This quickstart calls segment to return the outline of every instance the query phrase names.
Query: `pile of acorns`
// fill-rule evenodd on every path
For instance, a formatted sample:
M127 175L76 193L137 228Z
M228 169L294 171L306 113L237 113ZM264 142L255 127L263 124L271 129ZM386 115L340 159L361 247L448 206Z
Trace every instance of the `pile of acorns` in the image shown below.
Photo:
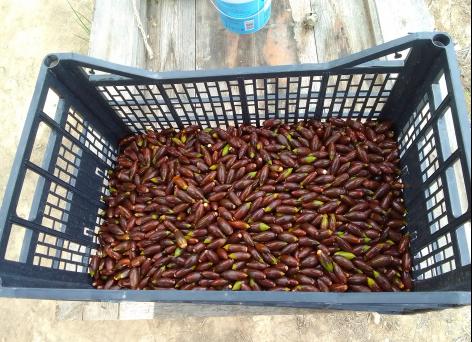
M245 290L366 292L373 291L408 291L412 289L409 236L404 233L406 211L402 197L403 184L399 178L399 154L390 123L375 121L363 122L331 118L327 122L313 121L289 124L276 120L266 120L262 127L247 126L201 129L194 125L178 131L170 129L127 137L120 142L120 153L114 170L110 172L109 186L110 196L105 198L106 210L99 234L100 247L90 261L90 274L97 289L115 289Z

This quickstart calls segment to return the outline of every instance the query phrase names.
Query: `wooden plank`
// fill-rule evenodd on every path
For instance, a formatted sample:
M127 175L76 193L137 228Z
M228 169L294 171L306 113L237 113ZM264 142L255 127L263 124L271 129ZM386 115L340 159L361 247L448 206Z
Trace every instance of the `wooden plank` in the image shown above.
M147 15L148 13L148 25L149 43L155 52L154 59L148 60L146 64L147 68L156 71L187 70L195 70L195 46L196 42L195 29L195 0L187 0L183 1L177 0L150 0L148 3Z
M384 43L381 28L380 20L378 15L376 3L376 0L365 0L365 5L370 19L372 32L376 46L377 45Z
M259 51L257 62L258 65L280 65L306 63L313 63L317 62L317 58L314 31L312 26L305 26L305 18L311 14L312 10L311 4L309 0L282 0L273 2L271 18L266 28L256 35L256 47Z
M119 315L119 303L103 302L88 302L83 306L82 319L85 320L114 320L118 319Z
M318 59L314 32L315 28L313 20L314 17L311 4L311 0L290 0L291 12L294 23L293 33L294 31L294 39L296 40L299 60L300 63L317 63Z
M155 303L155 307L154 318L163 318L172 317L176 318L189 317L214 317L237 316L253 316L268 315L272 316L279 315L294 315L313 314L314 310L309 309L282 307L244 306L246 305L224 305L202 304L176 303L178 304Z
M365 49L375 45L375 39L373 34L370 20L367 9L363 0L338 0L334 1L318 0L312 0L312 8L314 13L318 19L316 23L315 36L318 58L320 62L327 62Z
M393 2L388 0L348 0L336 1L314 0L282 0L273 2L271 19L266 27L258 33L247 36L236 35L224 29L219 19L219 15L208 1L168 0L164 1L152 0L96 0L90 43L90 55L123 64L145 67L155 70L184 70L228 67L284 64L326 61L405 35L409 32L430 30L434 28L433 20L423 0L401 0ZM143 38L133 15L132 1L135 1L141 20L148 30L150 44L155 53L155 57L151 61L146 55ZM312 27L307 27L305 18L312 10L318 19L314 31Z
M97 0L95 4L90 38L89 55L95 57L122 64L141 67L146 65L146 54L144 44L143 37L139 29L134 15L133 2L134 1L137 11L142 22L146 23L146 0Z
M254 66L256 60L255 55L256 51L255 46L255 35L237 35L225 29L220 21L219 14L209 1L197 1L196 8L196 30L198 34L196 37L196 69L201 69L230 68L240 66Z
M140 320L153 319L154 317L156 303L150 302L121 302L119 306L119 320Z
M55 316L56 320L83 320L83 314L84 306L87 304L83 302L71 301L56 301Z
M274 307L231 305L196 304L186 303L176 303L132 302L111 303L97 302L72 302L58 301L56 305L55 319L59 321L71 321L124 320L139 320L160 319L194 317L208 318L213 317L242 316L254 316L299 315L306 315L322 311L310 309L283 307Z
M434 31L434 21L424 0L397 0L393 1L389 0L375 0L376 10L378 15L380 27L382 34L383 41L387 42L397 38L402 37L412 32Z
M226 30L220 21L219 15L209 1L198 1L196 11L197 30L196 57L196 69L205 69L244 66L277 65L311 62L317 62L315 42L312 27L305 27L305 17L311 14L311 7L310 0L279 0L272 3L272 15L267 25L257 33L250 35L237 35Z

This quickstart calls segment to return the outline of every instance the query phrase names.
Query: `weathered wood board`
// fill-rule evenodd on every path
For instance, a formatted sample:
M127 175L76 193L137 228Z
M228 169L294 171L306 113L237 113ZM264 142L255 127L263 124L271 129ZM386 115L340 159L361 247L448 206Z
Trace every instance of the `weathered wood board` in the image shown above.
M300 63L312 63L329 61L374 45L381 39L386 31L389 38L391 29L376 27L383 22L391 23L384 19L385 0L341 0L337 1L315 0L279 0L273 2L271 20L262 30L252 35L237 35L225 30L220 21L219 14L209 1L183 0L97 0L95 10L91 36L90 55L123 64L147 68L156 71L205 69L244 66L277 65ZM136 18L133 14L133 1L137 9L147 35L148 42L153 52L153 59L146 53L143 37L137 26ZM381 11L377 15L377 5ZM401 0L417 2L419 0Z
M256 61L255 54L255 35L240 36L232 33L224 29L219 22L218 14L209 1L197 1L196 8L196 25L198 32L196 46L196 69L207 69L242 66L250 66L255 65Z
M137 25L133 5L133 1L142 22L146 23L146 11L147 9L146 0L96 0L95 5L93 19L91 30L89 50L89 55L95 57L122 64L133 66L142 67L146 65L146 55L143 37Z
M254 316L265 315L301 315L313 313L313 310L307 309L254 306L232 305L218 305L177 303L173 304L144 302L103 303L95 302L86 303L74 302L58 302L55 315L57 320L90 321L101 320L130 320L163 319L186 317L216 317L250 315Z
M195 0L181 1L183 0L162 0L164 1L149 0L147 4L147 13L148 21L147 26L149 38L149 42L154 52L154 59L149 59L140 66L155 71L186 70L195 70L195 52L196 42L195 19Z
M196 60L196 69L203 69L243 66L278 65L317 62L313 28L304 26L304 20L311 12L310 0L279 0L273 2L271 18L266 26L256 34L248 35L238 35L225 30L220 21L219 14L208 1L197 1L196 24L197 29Z
M220 21L219 14L210 2L205 0L96 0L89 55L124 64L142 67L156 71L205 69L246 66L275 65L322 62L329 61L405 35L414 31L434 30L434 22L423 0L273 0L271 20L261 31L251 35L237 35L225 30ZM138 29L133 10L134 2L147 35L148 42L154 54L152 60L146 52L142 33Z
M435 27L434 24L434 20L428 9L424 0L397 0L393 1L389 0L375 0L375 5L377 12L383 41L386 42L406 35L413 32L418 32L433 31Z
M372 31L369 13L364 1L362 0L339 0L335 1L317 0L312 0L312 6L314 14L317 17L315 33L315 38L319 61L322 62L330 61L365 49L375 45L375 40Z

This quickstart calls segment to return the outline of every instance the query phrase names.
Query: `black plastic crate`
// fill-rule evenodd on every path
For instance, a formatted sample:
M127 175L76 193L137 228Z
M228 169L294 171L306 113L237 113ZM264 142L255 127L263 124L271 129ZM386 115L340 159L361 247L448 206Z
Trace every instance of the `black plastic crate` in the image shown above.
M204 71L157 73L121 66L74 54L47 55L42 66L4 199L0 217L0 296L81 300L121 300L263 305L404 312L470 304L471 277L470 254L470 127L453 46L448 35L437 33L417 33L330 63ZM100 196L107 194L106 171L114 165L118 139L133 132L197 124L203 127L248 124L260 125L264 120L276 117L294 123L308 118L325 119L331 117L393 120L399 138L406 203L409 211L407 228L413 237L411 245L414 263L415 293L336 294L332 293L271 293L168 291L105 291L92 289L87 271L89 257L96 247L96 236L101 220L99 214L104 206Z

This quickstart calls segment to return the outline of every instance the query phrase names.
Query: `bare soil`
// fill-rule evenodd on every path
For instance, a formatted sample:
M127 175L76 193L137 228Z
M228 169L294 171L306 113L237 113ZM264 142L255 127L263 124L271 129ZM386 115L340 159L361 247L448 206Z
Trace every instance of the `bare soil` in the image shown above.
M452 37L455 44L456 51L461 68L461 75L470 115L471 97L471 0L425 0L434 18L437 30L449 33Z

